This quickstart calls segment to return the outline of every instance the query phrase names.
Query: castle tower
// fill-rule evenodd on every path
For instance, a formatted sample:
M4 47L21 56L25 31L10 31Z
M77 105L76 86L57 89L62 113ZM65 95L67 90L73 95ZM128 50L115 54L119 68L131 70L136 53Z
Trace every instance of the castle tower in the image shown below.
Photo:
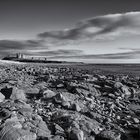
M16 58L21 59L25 58L24 57L24 55L20 53L17 53L16 56Z

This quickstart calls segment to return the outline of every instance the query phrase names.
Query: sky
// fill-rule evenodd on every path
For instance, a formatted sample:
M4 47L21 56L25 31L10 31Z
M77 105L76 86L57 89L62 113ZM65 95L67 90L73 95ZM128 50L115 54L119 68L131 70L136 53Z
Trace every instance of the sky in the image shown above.
M139 63L140 61L140 2L139 0L109 0L105 1L101 0L0 0L0 56L1 58L9 54L12 54L20 52L31 56L37 56L46 57L51 60L61 60L81 62L90 63Z

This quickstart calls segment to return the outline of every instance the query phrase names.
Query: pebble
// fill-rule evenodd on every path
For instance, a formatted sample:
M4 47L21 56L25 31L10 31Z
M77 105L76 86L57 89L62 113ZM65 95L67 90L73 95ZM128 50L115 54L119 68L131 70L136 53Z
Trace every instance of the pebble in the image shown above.
M140 122L139 119L135 118L133 118L134 123L138 124Z

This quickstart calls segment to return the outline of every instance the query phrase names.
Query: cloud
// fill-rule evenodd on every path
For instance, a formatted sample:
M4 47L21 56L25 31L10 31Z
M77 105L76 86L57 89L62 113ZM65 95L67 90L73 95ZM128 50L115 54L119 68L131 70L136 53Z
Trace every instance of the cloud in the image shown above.
M68 56L64 55L51 57L48 58L55 59L67 59L71 58L74 59L72 58L77 59L94 59L92 60L101 59L127 59L125 60L130 59L140 58L140 50L138 51L134 51L122 53L118 53L106 54L102 54L88 55L78 55Z
M85 20L79 22L74 28L65 30L55 31L45 32L38 34L38 37L44 39L48 39L46 40L52 39L62 41L67 41L72 40L76 41L81 39L81 40L86 38L95 40L98 39L110 39L112 36L115 37L122 35L127 35L136 34L140 35L140 12L130 12L126 13L118 14L113 14L101 16L99 16Z
M26 52L31 49L38 49L42 44L43 43L39 40L26 40L22 41L24 40L19 41L11 40L0 40L0 47L1 53L0 53L1 55L5 55L9 53L11 53L22 52L22 53Z
M56 56L54 57L65 56L70 57L78 55L82 55L83 53L83 51L79 50L67 50L60 49L51 51L45 50L41 51L43 50L36 50L38 51L34 50L29 50L28 53L29 55L29 53L32 54L39 56L53 57Z
M68 31L64 30L66 31L56 31L48 32L40 33L38 36L42 38L47 38L47 37L59 39L77 39L80 34L80 29L76 28L77 29L66 30Z
M23 42L17 41L4 40L0 40L0 49L3 50L16 49L22 49L26 46L24 42L22 41Z

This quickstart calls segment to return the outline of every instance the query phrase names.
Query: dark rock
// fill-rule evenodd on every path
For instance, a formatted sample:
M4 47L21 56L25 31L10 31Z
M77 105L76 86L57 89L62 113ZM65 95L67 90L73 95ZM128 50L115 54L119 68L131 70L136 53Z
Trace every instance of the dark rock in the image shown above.
M107 130L103 131L98 135L95 137L95 140L121 140L121 134L111 130Z
M54 97L55 102L58 103L63 103L61 102L66 101L66 98L60 93L58 94Z
M78 112L82 111L81 110L80 105L79 107L78 103L75 103L72 105L72 109Z
M65 140L63 136L57 135L53 137L48 140Z
M10 88L6 87L1 89L1 93L5 96L5 99L9 99L12 93L13 88L11 86Z
M26 94L28 99L39 99L44 96L43 95L43 94L40 93L40 89L36 88L29 88L25 90Z
M84 140L84 135L83 131L80 130L75 128L72 128L71 132L69 134L69 139L72 140Z

